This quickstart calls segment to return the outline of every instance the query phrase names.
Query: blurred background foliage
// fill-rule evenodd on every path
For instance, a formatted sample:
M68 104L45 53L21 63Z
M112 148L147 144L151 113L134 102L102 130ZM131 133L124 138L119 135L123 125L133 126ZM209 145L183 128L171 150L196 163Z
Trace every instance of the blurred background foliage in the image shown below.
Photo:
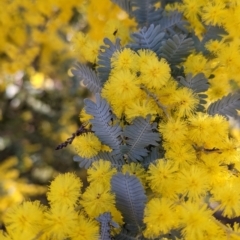
M70 69L76 61L81 59L81 44L76 36L79 32L88 33L88 41L96 41L101 44L100 40L110 31L114 37L121 34L127 37L127 33L116 33L118 24L123 22L127 28L134 25L120 9L108 0L102 0L101 4L93 0L50 0L46 1L30 0L0 0L0 26L1 30L0 47L0 221L7 208L28 198L44 200L43 194L49 181L59 172L74 171L80 175L84 174L72 160L73 150L71 146L55 152L56 146L63 142L79 128L79 113L82 107L82 100L89 94L84 88L80 88L78 80L68 74ZM106 19L110 20L110 24L106 24Z

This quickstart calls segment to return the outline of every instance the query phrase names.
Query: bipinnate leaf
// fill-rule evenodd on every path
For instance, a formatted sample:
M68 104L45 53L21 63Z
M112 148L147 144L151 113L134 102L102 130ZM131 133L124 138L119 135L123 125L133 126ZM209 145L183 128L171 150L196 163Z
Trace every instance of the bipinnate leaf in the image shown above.
M171 65L176 65L183 61L183 59L187 57L194 48L193 42L192 38L188 38L184 35L180 34L181 35L175 35L162 43L160 50L161 51L160 56L161 57L165 58Z
M92 163L101 159L108 161L110 161L112 166L118 169L120 169L123 164L124 164L124 160L121 158L116 158L115 156L111 156L111 153L105 152L99 152L97 155L91 158L84 158L78 155L74 156L73 159L74 161L79 163L79 167L82 168L88 169L91 165Z
M131 231L132 228L135 233L136 228L138 229L143 226L143 216L145 205L146 200L147 200L144 189L141 183L137 177L133 175L118 173L113 176L111 181L112 191L115 195L116 199L116 206L118 210L122 213L123 219L128 230Z
M205 44L210 40L216 40L220 41L223 37L223 36L227 34L223 27L217 26L213 26L209 25L211 26L205 26L206 31L203 36L202 36L200 40L196 35L193 34L193 38L194 44L196 51L201 52L204 54L209 54L209 50L208 52L205 46Z
M98 56L97 66L98 64L97 70L97 74L103 84L108 79L111 69L111 58L114 52L117 51L121 49L120 43L120 39L117 39L115 44L111 42L112 41L107 38L104 38L104 43L106 44L100 47L100 52Z
M145 169L147 169L151 163L155 162L156 160L164 157L164 154L165 152L162 146L160 145L156 147L152 147L149 154L143 159L142 164Z
M172 36L176 34L180 34L182 33L187 34L188 32L187 28L188 22L183 19L182 15L183 14L176 11L173 11L166 14L165 13L159 23L161 27L161 31L166 33L168 37Z
M123 136L126 140L126 145L121 146L121 150L123 154L127 155L128 159L129 162L134 161L132 162L142 161L143 157L147 156L149 151L145 148L150 145L157 146L159 145L160 137L159 133L154 131L157 127L155 123L151 124L150 122L150 118L145 119L141 117L137 117L132 123L131 125L126 126L123 132Z
M162 14L163 10L162 8L156 8L155 5L158 1L159 0L131 0L132 10L132 17L134 17L139 27L149 26L151 24L159 24L160 19L162 18Z
M161 41L162 41L165 35L165 33L161 31L161 26L159 25L154 26L154 24L152 24L148 27L144 27L137 32L133 33L131 36L134 43L129 44L129 45L127 46L136 51L140 49L149 49L159 54L160 52Z
M94 118L90 120L90 121L92 125L92 130L102 143L110 147L113 151L112 150L112 155L116 155L120 154L120 146L121 142L120 135L122 134L122 130L120 126L117 124L112 124L113 119L115 119L115 115L113 114L109 105L105 99L101 98L100 94L96 94L96 103L90 100L91 99L86 99L84 100L86 113L87 113L93 116Z
M209 86L208 80L207 79L203 73L199 73L194 76L190 73L186 75L186 78L179 76L178 79L180 83L184 86L189 88L195 92L196 93L204 92L208 90Z
M74 74L72 75L76 76L80 81L82 80L85 86L93 93L99 93L101 90L101 84L100 80L95 72L91 69L85 65L81 63L77 63L75 66L75 68L70 71Z
M221 99L214 102L210 104L207 110L207 113L211 115L213 115L217 114L222 115L228 118L228 116L233 117L237 117L237 110L240 110L240 93L236 93L232 94L231 93Z
M100 224L100 240L112 240L110 230L111 232L111 226L114 227L118 228L119 226L119 225L115 223L112 219L112 217L110 213L108 212L102 214L97 218L96 219Z

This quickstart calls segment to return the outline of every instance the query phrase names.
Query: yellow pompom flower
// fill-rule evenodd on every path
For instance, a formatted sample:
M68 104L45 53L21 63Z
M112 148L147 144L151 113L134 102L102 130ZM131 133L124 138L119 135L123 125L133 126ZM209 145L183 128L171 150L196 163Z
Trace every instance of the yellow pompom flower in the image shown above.
M213 2L208 2L203 8L203 12L201 15L204 22L208 25L214 25L212 26L218 25L222 25L222 23L224 15L224 10L226 6L226 4L220 1L215 1Z
M68 206L74 206L76 203L80 195L81 191L82 183L80 179L73 173L64 173L66 174L61 174L59 175L52 181L47 194L47 198L51 205L57 203Z
M211 70L207 59L203 55L199 53L198 54L194 53L196 54L190 54L187 58L185 62L183 64L184 68L184 72L187 74L188 73L192 73L193 75L193 76L199 73L204 73L207 77L211 74Z
M197 166L192 166L186 169L182 169L179 173L177 178L179 182L179 193L184 195L188 197L189 199L193 201L197 201L202 197L206 195L208 190L210 190L209 180L208 178L207 171L204 169Z
M165 151L166 149L165 157L168 159L173 161L179 168L188 167L189 167L189 165L195 162L196 158L196 153L194 149L190 143L188 142L183 143L175 142L171 143L165 142L164 145Z
M39 233L43 228L44 212L46 209L45 207L41 205L39 201L29 202L31 201L26 201L19 205L16 205L8 211L7 212L4 218L4 222L6 226L8 232L14 232L17 234L21 234L25 233L30 234L32 238L37 235L39 234Z
M212 213L207 207L207 205L203 204L199 205L199 203L197 202L193 202L189 201L179 206L178 210L179 212L178 214L180 218L180 223L182 227L182 231L181 229L182 234L186 240L199 239L206 239L205 236L211 235L216 237L214 238L206 238L209 239L218 239L218 233L220 237L223 233L223 230L214 222L213 218Z
M125 174L127 172L131 175L135 175L141 182L144 187L146 184L146 180L147 174L145 170L142 165L138 163L135 163L131 162L133 163L123 165L122 169L122 173Z
M150 61L147 61L146 65L143 65L140 70L141 74L139 80L140 83L144 84L147 88L152 89L159 89L169 80L171 76L170 71L171 73L170 67L166 60L164 59L159 59L161 60L156 59L153 57L154 58Z
M155 238L159 236L161 234L165 234L167 233L176 226L177 220L174 209L172 201L166 198L152 198L146 205L144 212L144 223L146 224L147 230L145 230L144 235L145 237L150 238Z
M188 137L200 147L205 147L203 148L209 149L221 147L222 149L223 145L222 142L226 142L226 140L228 133L229 128L229 124L226 119L222 116L218 115L210 116L206 114L200 114L200 113L196 115L189 118L188 133Z
M170 143L174 142L175 143L180 143L186 140L187 132L187 130L186 123L180 119L176 119L170 118L167 122L163 122L159 124L159 130L162 135L164 140Z
M226 178L226 174L224 184L219 185L213 188L211 192L213 195L213 200L219 202L221 207L218 209L223 211L223 215L229 218L239 217L240 213L240 197L239 186L240 182L239 179L234 177L230 178Z
M91 132L89 133L85 133L81 135L76 137L72 143L76 150L76 151L81 157L86 158L91 158L97 155L98 153L101 149L101 143L97 137L92 133Z
M212 40L208 41L205 45L206 49L215 54L220 51L223 46L223 42L218 40Z
M174 97L175 105L174 103L176 114L179 117L183 117L190 116L194 111L196 109L199 102L197 95L195 95L191 89L185 88L180 88L175 92Z
M129 102L134 101L137 97L142 95L142 93L140 89L137 85L136 79L136 75L130 72L130 70L120 70L116 72L115 72L111 75L109 79L104 86L103 90L102 91L102 97L106 98L107 100L111 105L113 109L115 114L120 113L124 112L125 109Z
M77 222L77 226L73 229L69 235L69 236L71 239L72 240L95 240L99 238L99 227L96 221L91 220L86 218L83 213L80 212L78 215Z
M80 204L81 204L88 215L89 217L94 218L105 212L107 212L111 211L111 209L115 207L114 204L115 204L114 195L109 191L109 187L104 186L101 182L97 183L92 183L81 196Z
M136 63L137 57L136 53L129 48L124 48L124 49L120 51L116 51L113 55L111 59L111 64L114 69L114 71L125 70L136 71L137 66Z
M77 228L77 220L78 216L76 211L75 211L73 207L71 207L57 203L56 203L51 206L51 207L44 215L44 234L45 234L51 239L64 239L66 238L72 233L73 229Z
M132 121L135 118L140 116L144 118L146 118L147 115L156 116L157 114L157 110L155 102L151 101L150 101L147 99L141 99L137 98L139 99L135 99L135 101L131 101L126 107L125 111L125 115L128 121Z
M158 58L155 52L151 50L147 49L141 49L137 51L138 55L137 64L135 65L138 65L138 69L139 71L145 67L148 63L154 60L157 61L158 59Z
M160 194L165 197L171 198L175 198L177 189L178 189L178 185L176 179L178 169L174 163L173 161L167 161L163 159L159 159L156 163L157 164L150 164L148 172L148 175L147 180L152 191Z
M107 161L105 161L101 159L101 160L93 162L91 166L87 171L88 176L87 178L89 182L98 183L100 182L105 186L109 188L110 186L112 176L117 172L117 170L111 166L111 162Z

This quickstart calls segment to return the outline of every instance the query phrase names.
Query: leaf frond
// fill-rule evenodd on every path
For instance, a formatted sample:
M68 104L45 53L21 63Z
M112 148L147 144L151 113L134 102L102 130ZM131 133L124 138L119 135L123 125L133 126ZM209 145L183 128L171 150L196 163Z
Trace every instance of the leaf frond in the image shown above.
M143 224L143 214L146 200L146 196L142 185L138 178L136 176L130 175L127 172L125 175L121 173L117 173L117 174L113 176L111 182L112 188L112 192L114 192L116 197L116 205L118 209L122 214L125 223L128 224L135 226L139 229Z
M84 85L93 93L99 93L101 90L101 82L99 78L95 72L87 66L81 63L77 63L72 71L73 75L77 77L80 81L83 80Z
M165 33L161 31L161 29L160 25L153 26L155 25L153 24L152 24L148 27L144 27L137 32L133 33L131 36L134 43L129 44L129 45L127 46L136 51L140 49L149 49L157 53L157 56L160 52L161 41L164 39Z
M97 70L97 74L103 84L108 78L111 70L111 58L114 52L120 50L121 48L120 43L120 39L117 39L114 45L108 38L106 38L102 41L106 44L100 47L100 52L98 56L97 65L98 65Z
M179 35L175 35L162 43L160 50L161 51L160 56L161 57L165 58L171 65L176 65L183 61L190 53L194 48L193 42L192 38L186 38L186 36L181 34Z
M113 119L115 119L115 115L112 112L110 106L105 99L101 98L100 94L96 94L96 103L95 103L89 99L84 99L86 113L87 113L93 116L94 118L90 120L90 121L92 125L92 130L102 143L109 146L113 151L112 150L112 155L116 155L120 154L120 146L121 142L120 135L122 134L122 130L120 126L117 124L112 124Z
M148 154L148 150L145 148L150 145L156 146L159 145L158 141L160 141L160 136L158 132L154 132L153 130L156 129L155 122L154 124L150 124L149 119L145 120L144 118L140 117L139 117L135 119L131 125L126 126L123 132L123 135L126 140L126 145L125 145L121 147L122 153L123 153L128 156L128 160L136 162L137 161L142 161L144 156L145 158Z
M231 93L221 99L214 102L210 104L207 110L207 113L211 115L213 115L217 114L225 116L227 119L228 117L228 116L237 118L238 114L236 110L240 110L240 93L231 94Z

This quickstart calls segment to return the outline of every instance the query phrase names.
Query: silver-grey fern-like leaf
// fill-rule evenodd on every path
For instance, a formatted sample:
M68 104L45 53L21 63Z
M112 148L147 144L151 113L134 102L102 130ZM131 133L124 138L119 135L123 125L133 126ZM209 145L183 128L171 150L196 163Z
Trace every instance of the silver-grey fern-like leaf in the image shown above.
M195 35L194 34L192 35L193 37L194 44L196 51L201 52L204 54L209 54L209 50L208 52L205 46L206 44L209 40L221 40L223 36L227 34L223 27L217 26L213 26L209 25L211 26L205 26L206 31L204 35L203 35L201 39L200 39Z
M160 25L153 26L155 25L153 24L152 24L148 27L144 27L137 32L133 33L131 36L131 37L134 42L129 44L127 47L129 47L134 50L136 51L140 49L149 49L159 54L160 52L161 41L162 41L165 35L165 33L161 31L161 29Z
M155 5L158 1L159 0L131 0L132 10L132 15L135 19L138 24L139 27L149 26L151 24L157 25L162 17L163 8L156 8Z
M142 164L145 169L147 169L151 163L153 163L158 159L163 158L164 156L165 151L164 151L163 147L160 147L160 144L159 146L151 148L150 153L143 159Z
M100 224L100 240L112 240L111 233L111 228L112 226L117 228L119 227L112 219L111 213L107 212L102 214L98 217L96 219Z
M93 93L99 93L101 90L101 82L99 78L95 72L87 66L86 65L81 63L77 63L74 68L71 71L75 77L76 76L80 81L82 80L85 86Z
M158 146L160 140L160 136L158 132L154 132L153 130L156 129L156 123L151 124L149 118L145 119L141 117L137 117L132 123L131 125L126 126L123 132L123 136L126 140L126 145L121 146L121 150L123 154L127 155L128 161L134 161L132 162L142 161L144 157L146 157L147 156L149 151L145 148L149 146L149 145Z
M122 213L123 219L126 225L130 225L134 228L141 228L143 225L143 216L145 205L146 200L147 200L144 189L141 183L137 177L133 175L118 173L112 177L111 184L111 191L115 194L116 200L116 206L118 210ZM129 227L128 230L132 230Z
M92 125L92 130L102 143L108 145L113 151L112 150L112 155L119 155L120 153L120 147L121 141L120 137L122 133L122 131L121 127L117 124L112 125L112 121L115 117L115 116L112 112L110 106L105 99L101 98L100 94L96 94L96 103L90 100L91 99L86 99L84 100L86 113L87 113L93 116L94 118L90 120L90 121Z
M115 43L115 44L111 42L112 41L107 38L106 38L102 41L106 44L100 47L100 52L98 56L97 64L98 66L96 70L97 70L97 74L103 84L108 79L111 69L111 58L114 52L120 50L121 48L120 43L120 39L117 39Z
M210 85L209 86L208 80L203 73L199 73L193 77L191 73L190 73L186 75L186 78L179 76L177 78L180 84L193 90L193 92L197 93L199 99L199 103L197 108L196 111L199 112L203 112L205 111L205 107L204 105L208 102L206 101L207 95L202 93L206 91L207 91Z
M78 155L74 156L73 159L74 161L79 163L79 167L82 168L88 169L91 165L92 163L101 159L108 161L110 161L112 166L118 169L120 169L125 162L124 161L122 158L116 158L115 156L111 156L111 154L107 152L99 152L97 155L91 158L85 158L81 157Z
M210 104L207 110L207 113L211 115L213 115L217 114L222 115L228 118L228 116L233 117L237 117L237 115L238 115L236 110L240 110L240 93L231 94L231 93L221 99L214 102Z
M186 38L186 36L181 34L179 35L175 35L162 43L160 50L161 51L160 56L161 57L165 58L171 65L176 65L183 61L190 53L194 48L193 42L192 38Z
M191 73L190 73L186 75L186 78L185 78L181 76L178 77L179 82L184 86L189 88L195 92L196 93L204 92L208 90L209 86L208 80L203 73L199 73L193 77Z
M187 34L188 32L187 28L188 22L183 19L182 14L182 13L175 11L174 11L163 15L163 16L159 23L161 27L161 31L166 33L168 37L172 36L176 34Z

